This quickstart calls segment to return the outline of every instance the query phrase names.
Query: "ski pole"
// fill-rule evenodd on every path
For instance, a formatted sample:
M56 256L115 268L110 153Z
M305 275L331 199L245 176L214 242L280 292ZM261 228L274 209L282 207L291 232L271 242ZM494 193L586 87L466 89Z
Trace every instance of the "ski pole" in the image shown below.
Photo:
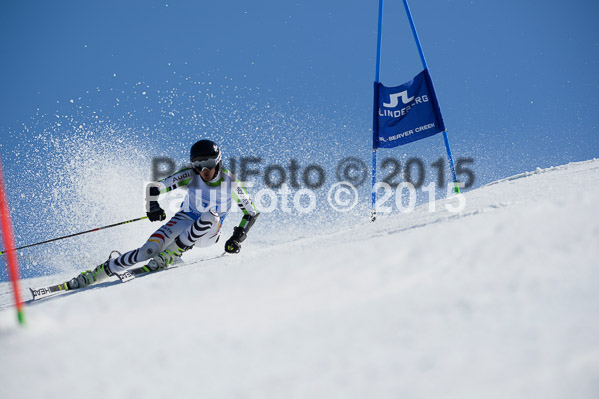
M72 234L61 237L56 238L40 242L19 247L14 249L9 249L0 251L0 256L10 251L17 250L48 243L80 235L101 230L121 225L134 222L148 218L148 216L142 217L125 221L109 225L92 229L90 230Z

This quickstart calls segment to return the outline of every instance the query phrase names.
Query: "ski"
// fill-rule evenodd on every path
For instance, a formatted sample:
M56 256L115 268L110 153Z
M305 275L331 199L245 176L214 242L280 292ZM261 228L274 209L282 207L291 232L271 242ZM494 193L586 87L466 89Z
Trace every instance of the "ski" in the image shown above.
M65 292L69 290L67 282L61 283L63 284L54 285L43 287L36 289L29 288L33 297L34 301L39 299L46 298L60 292Z
M68 281L60 284L42 287L34 289L29 287L34 302L35 301L68 291L73 291L81 289L81 288L69 288ZM140 275L152 273L150 269L143 265L142 267L118 273L114 273L121 282L126 282ZM82 288L87 288L94 285L92 284ZM159 269L154 271L155 272L166 269Z
M81 290L81 288L69 288L68 281L60 284L42 287L34 289L35 288L29 288L33 298L33 301L35 301L69 291ZM114 273L121 282L126 282L140 275L152 273L150 269L145 266L139 268L125 271L120 273ZM92 284L82 288L87 288L93 286ZM166 269L159 269L154 271L155 272Z
M180 266L193 264L216 259L223 257L227 254L222 252L222 254L215 256L190 262L185 262L181 261L177 263L167 266L169 267L152 270L145 265L138 268L128 270L118 273L114 273L118 278L121 283L129 281L137 277L162 271L179 267ZM29 288L30 291L33 297L33 301L35 301L69 291L74 291L82 289L80 288L76 288L72 289L68 287L68 281L60 284L42 287L35 289ZM93 287L93 284L83 288Z
M114 273L118 277L121 282L126 282L138 276L148 274L162 270L165 270L166 268L161 269L157 269L153 271L147 267L147 265L139 268L128 270L118 273Z
M224 257L228 253L224 252L222 254L215 256L194 261L190 262L179 261L168 266L164 268L160 268L155 270L151 270L147 265L134 269L129 270L119 273L115 273L121 282L126 282L131 280L139 276L145 275L162 271L176 268L180 266L185 266L197 263L216 259Z

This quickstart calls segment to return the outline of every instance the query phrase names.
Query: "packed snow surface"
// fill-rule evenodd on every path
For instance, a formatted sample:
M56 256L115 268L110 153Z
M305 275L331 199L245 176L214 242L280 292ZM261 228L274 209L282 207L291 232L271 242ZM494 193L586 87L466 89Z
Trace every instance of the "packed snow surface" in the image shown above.
M381 216L378 220L340 228L336 233L324 235L314 229L312 237L271 246L253 243L251 233L240 254L189 264L122 284L112 282L26 306L27 327L18 327L7 282L0 285L0 398L162 398L166 397L245 398L598 398L599 390L599 159L517 175L463 194L467 204L461 213L449 213L444 204L457 205L458 197L436 202L432 213L427 204L410 213ZM22 281L23 289L62 281L71 275L58 275ZM206 250L195 249L185 255L190 262L220 254L222 247Z

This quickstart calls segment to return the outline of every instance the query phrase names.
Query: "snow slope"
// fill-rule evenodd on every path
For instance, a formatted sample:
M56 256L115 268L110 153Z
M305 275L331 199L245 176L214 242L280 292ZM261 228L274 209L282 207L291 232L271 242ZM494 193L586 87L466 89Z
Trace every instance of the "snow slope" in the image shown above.
M411 213L382 217L376 222L350 226L333 233L273 246L253 245L250 237L239 255L195 263L121 284L109 284L27 306L28 327L17 328L7 283L0 285L0 398L56 397L117 398L201 397L213 398L599 398L599 159L517 175L466 193L466 207L461 214L448 213L443 204L456 202L455 198L437 202L433 213L424 205ZM220 252L216 247L204 253L196 249L186 256L197 259ZM57 281L69 275L22 282L26 286Z

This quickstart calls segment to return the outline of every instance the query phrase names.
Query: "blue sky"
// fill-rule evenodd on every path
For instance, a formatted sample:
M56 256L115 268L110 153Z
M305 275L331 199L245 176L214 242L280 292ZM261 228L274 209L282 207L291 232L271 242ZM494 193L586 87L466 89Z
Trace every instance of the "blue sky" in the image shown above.
M330 166L349 154L368 160L371 146L372 84L374 79L378 1L342 1L298 0L290 2L233 0L225 2L167 1L154 0L85 2L69 0L59 2L4 0L0 6L0 87L0 153L3 158L11 197L24 223L32 206L19 183L35 172L33 185L38 192L58 185L53 179L57 170L69 172L69 160L84 143L112 151L118 145L184 160L190 145L197 139L209 136L220 142L229 156L252 155L283 164L294 158L304 165L315 161ZM469 156L475 160L476 186L520 172L599 156L599 27L599 5L595 0L546 1L412 0L410 4L440 101L455 159ZM421 71L420 59L400 0L385 2L381 81L388 86L403 84ZM445 153L441 135L414 144L380 152L379 157L423 158L428 165ZM88 163L97 162L92 152Z
M317 1L230 1L226 2L152 1L57 2L4 0L0 17L0 50L4 56L0 74L3 91L0 109L0 130L4 151L10 151L8 131L23 133L21 123L32 123L40 114L73 113L69 101L79 99L98 109L114 100L110 95L140 82L151 87L174 87L173 75L221 86L230 82L236 86L259 88L262 102L313 107L326 116L335 110L352 114L346 121L357 128L369 128L376 35L377 2ZM411 6L456 152L482 146L508 161L518 160L524 155L542 165L585 159L597 154L599 30L595 23L599 9L595 1L500 1L412 1ZM385 10L381 80L390 86L407 81L421 69L401 1L387 1ZM338 132L360 139L358 131ZM114 92L98 97L98 89Z

